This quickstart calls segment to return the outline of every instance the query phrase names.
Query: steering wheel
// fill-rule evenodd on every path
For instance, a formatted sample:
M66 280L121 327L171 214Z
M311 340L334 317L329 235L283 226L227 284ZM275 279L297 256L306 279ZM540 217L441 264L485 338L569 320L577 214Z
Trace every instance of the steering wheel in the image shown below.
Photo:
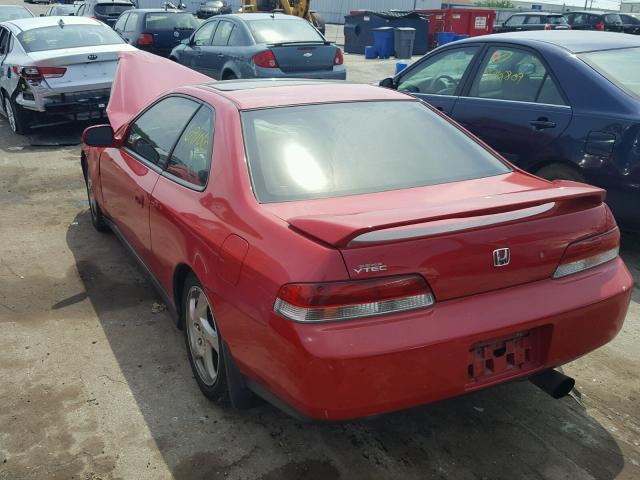
M457 84L455 79L448 75L441 75L434 78L429 89L433 91L437 94L442 94L451 88L455 88Z

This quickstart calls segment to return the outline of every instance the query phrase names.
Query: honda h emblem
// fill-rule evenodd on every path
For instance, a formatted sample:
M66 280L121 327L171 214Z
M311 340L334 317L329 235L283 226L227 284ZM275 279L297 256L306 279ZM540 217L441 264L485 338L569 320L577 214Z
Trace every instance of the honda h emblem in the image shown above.
M96 60L98 58L97 55L93 54L89 54L87 58L90 60Z
M499 267L508 265L510 261L510 252L509 248L501 248L493 251L493 262L495 267Z

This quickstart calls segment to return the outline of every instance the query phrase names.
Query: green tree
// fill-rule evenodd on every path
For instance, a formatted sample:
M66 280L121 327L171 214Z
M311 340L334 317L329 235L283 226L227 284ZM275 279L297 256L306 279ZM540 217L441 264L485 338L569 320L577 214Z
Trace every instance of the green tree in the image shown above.
M496 8L515 8L512 2L508 0L483 0L481 1L475 1L475 5L483 7Z

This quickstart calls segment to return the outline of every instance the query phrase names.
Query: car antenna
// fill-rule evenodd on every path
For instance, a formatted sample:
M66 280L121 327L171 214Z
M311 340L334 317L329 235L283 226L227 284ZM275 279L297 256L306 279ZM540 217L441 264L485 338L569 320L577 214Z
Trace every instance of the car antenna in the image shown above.
M58 23L58 24L61 29L64 28L65 24L62 18L61 17Z

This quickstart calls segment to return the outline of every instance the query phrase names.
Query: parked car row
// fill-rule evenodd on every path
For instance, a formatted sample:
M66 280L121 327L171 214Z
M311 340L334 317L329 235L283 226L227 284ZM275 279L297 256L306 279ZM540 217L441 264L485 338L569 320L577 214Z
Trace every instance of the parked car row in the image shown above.
M182 331L194 379L204 395L213 400L229 400L234 407L251 406L251 396L257 394L297 418L331 421L371 416L471 392L527 376L557 398L570 392L575 382L554 369L609 342L621 330L633 290L633 279L619 255L620 231L604 200L604 190L570 181L551 182L522 172L438 110L405 93L365 85L303 79L209 81L207 77L157 56L140 58L141 52L124 53L109 110L110 123L85 129L81 159L92 220L98 231L113 230L147 272ZM454 47L455 55L447 64L458 65L448 75L428 68L422 63L399 78L398 88L432 84L452 96L451 86L461 72L469 71L458 84L462 89L479 70L478 91L499 98L507 88L517 100L531 99L529 110L511 116L506 100L501 117L524 117L528 124L513 135L509 130L501 134L506 140L552 127L551 122L590 122L595 134L584 158L602 159L610 140L605 108L601 125L595 125L573 92L565 97L554 75L584 74L575 64L563 72L563 47L549 44L544 59L517 36L496 35L485 41L462 42ZM591 37L568 37L569 48L580 57L615 78L607 66L628 46L603 37L607 50L593 52ZM589 97L604 83L592 78L582 94ZM164 78L163 84L140 82L141 74ZM478 102L475 117L497 106ZM603 101L618 102L621 96L605 90ZM550 114L544 105L537 111L537 99L555 107ZM448 48L433 53L437 58L454 53ZM543 135L531 149L544 149ZM501 129L492 119L486 127Z
M593 10L573 11L563 13L543 12L539 11L521 12L512 15L501 25L494 26L494 33L502 33L518 31L547 30L589 30L619 32L634 34L640 34L640 18L633 14L626 14Z

